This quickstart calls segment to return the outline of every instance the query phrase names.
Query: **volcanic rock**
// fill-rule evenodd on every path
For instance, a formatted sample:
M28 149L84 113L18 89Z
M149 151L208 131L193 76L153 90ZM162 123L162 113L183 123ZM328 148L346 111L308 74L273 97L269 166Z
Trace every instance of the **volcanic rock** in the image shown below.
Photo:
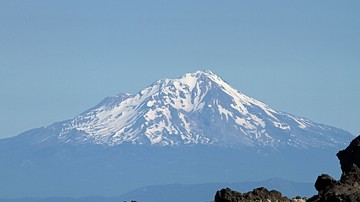
M340 180L342 183L349 184L354 186L359 187L360 179L360 136L358 136L358 137L354 139L346 149L339 152L338 151L337 157L339 158L341 166L342 171L342 175Z
M360 202L360 136L357 136L346 149L338 152L337 156L340 161L342 173L340 180L336 180L327 174L323 174L318 177L315 183L315 187L318 192L319 193L306 201L309 202ZM291 202L305 201L305 199L301 198L290 199L284 196L279 192L274 190L270 191L264 188L257 188L250 192L242 194L227 188L219 191L218 190L215 196L215 202L247 202L264 201Z
M330 176L326 174L319 175L315 183L315 187L318 192L321 192L326 191L336 186L337 182L337 181Z
M339 181L335 180L328 175L324 174L318 177L315 184L318 194L309 199L308 202L323 202L327 201L342 202L359 202L360 200L360 162L360 136L356 137L346 149L338 152L337 156L340 160L342 175Z
M238 202L267 201L288 202L294 201L284 196L279 192L274 190L269 191L265 188L261 187L261 188L254 189L253 191L242 194L238 192L234 191L229 188L223 189L219 191L216 192L215 198L215 202Z

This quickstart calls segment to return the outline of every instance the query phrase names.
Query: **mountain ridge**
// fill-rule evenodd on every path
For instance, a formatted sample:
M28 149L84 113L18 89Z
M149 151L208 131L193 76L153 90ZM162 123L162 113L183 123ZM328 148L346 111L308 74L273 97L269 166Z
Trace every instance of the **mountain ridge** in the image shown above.
M99 104L71 119L55 123L49 126L30 130L11 138L0 140L0 195L4 197L47 197L58 196L81 197L90 195L113 196L141 187L153 184L169 184L174 183L191 184L213 182L247 181L278 177L295 181L311 179L320 172L326 171L334 176L338 175L338 165L334 163L333 152L342 148L354 138L350 133L333 127L314 123L307 119L271 109L263 103L241 93L210 72L200 71L184 75L178 79L164 79L157 81L132 96L126 93L104 99Z
M51 141L69 143L84 143L103 144L112 146L128 142L134 144L145 144L165 146L200 144L205 144L235 147L263 147L276 148L286 146L302 148L315 147L332 147L340 145L346 145L347 140L353 137L349 132L326 125L314 123L308 119L275 110L262 102L248 96L235 89L210 70L188 73L177 79L160 79L135 94L123 93L113 96L107 97L94 107L69 120L55 123L47 127L39 128L39 134L46 133L52 136L33 135L39 143Z

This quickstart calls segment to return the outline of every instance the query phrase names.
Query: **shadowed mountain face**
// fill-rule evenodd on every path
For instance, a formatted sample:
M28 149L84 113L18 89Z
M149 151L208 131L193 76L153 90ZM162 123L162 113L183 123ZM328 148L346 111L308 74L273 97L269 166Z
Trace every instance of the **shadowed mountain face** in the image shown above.
M337 167L332 154L346 145L353 137L350 133L333 127L315 123L310 120L275 110L263 103L245 95L233 88L219 77L210 71L200 71L193 73L189 73L178 79L161 79L134 95L124 94L106 98L96 106L70 120L59 122L46 127L31 130L12 138L0 140L0 195L9 197L20 196L86 196L90 195L115 196L138 187L154 184L184 183L189 184L223 181L234 181L266 179L270 177L280 177L300 181L310 181L325 167L327 172L337 175Z

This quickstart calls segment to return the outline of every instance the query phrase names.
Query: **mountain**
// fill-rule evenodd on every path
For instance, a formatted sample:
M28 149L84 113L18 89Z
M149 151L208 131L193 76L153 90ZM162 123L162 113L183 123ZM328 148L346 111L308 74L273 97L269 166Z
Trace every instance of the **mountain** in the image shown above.
M0 196L9 198L16 197L50 197L55 196L80 197L92 195L105 196L118 196L136 188L156 184L169 184L173 183L192 184L215 182L251 181L279 177L296 181L312 181L319 172L326 172L335 176L340 174L333 153L347 145L355 137L343 130L313 122L307 119L276 110L263 103L241 93L210 71L198 71L194 73L189 73L177 79L164 79L157 81L134 95L125 93L106 98L97 105L72 119L56 123L49 126L30 130L11 138L0 140Z
M157 81L134 95L124 93L111 97L107 97L95 107L77 116L73 119L22 134L31 137L30 141L40 143L54 143L85 144L90 143L111 146L127 143L142 145L174 146L181 145L194 145L198 144L237 147L264 147L275 148L284 147L311 148L345 146L352 135L342 130L322 124L318 124L306 119L272 109L267 105L243 94L232 87L218 76L207 70L189 73L178 79L164 79Z

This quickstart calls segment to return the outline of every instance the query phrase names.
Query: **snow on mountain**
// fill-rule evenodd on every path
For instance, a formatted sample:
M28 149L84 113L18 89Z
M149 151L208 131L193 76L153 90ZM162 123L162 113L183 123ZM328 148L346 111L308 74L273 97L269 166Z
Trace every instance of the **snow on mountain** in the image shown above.
M261 102L245 95L232 87L213 72L207 70L188 73L177 79L160 79L136 94L121 94L106 98L95 107L77 116L71 120L54 124L41 130L51 130L47 133L42 132L38 137L39 141L44 142L54 140L69 143L91 143L111 146L126 143L166 146L200 144L207 144L236 147L245 146L253 147L262 146L275 148L286 146L301 148L330 147L344 145L353 137L350 133L333 127L315 123L310 120L275 110Z
M133 95L125 93L106 98L97 105L72 119L56 123L49 126L30 130L17 136L0 141L0 196L11 198L18 197L42 197L65 196L80 197L92 195L112 196L152 184L168 184L175 183L190 184L225 181L223 182L263 179L271 177L305 181L311 180L321 172L329 173L334 176L339 169L334 153L343 148L354 138L351 134L340 129L316 123L306 119L272 109L267 105L243 94L233 88L219 77L210 71L197 71L176 79L162 79Z

